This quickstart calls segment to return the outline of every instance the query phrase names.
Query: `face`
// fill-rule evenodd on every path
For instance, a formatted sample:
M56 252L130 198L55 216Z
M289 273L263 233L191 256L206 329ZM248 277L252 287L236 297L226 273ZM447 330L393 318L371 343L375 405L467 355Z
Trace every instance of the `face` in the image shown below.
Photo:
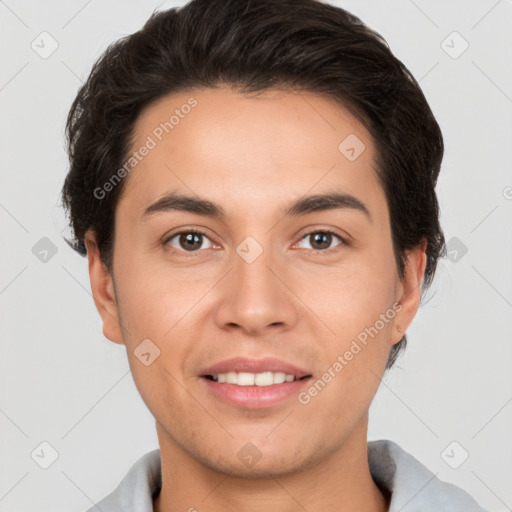
M103 318L103 334L116 343L125 343L133 378L142 397L156 420L160 444L176 447L210 469L241 476L282 475L310 467L336 453L352 439L366 435L367 412L385 368L390 349L398 341L416 313L425 261L424 246L410 252L405 279L399 278L393 252L388 206L374 168L376 155L372 139L362 125L341 106L313 94L274 91L248 97L228 89L198 89L168 96L147 108L137 121L133 150L150 147L130 171L116 211L113 275L108 274L100 261L92 231L87 236L91 281L96 304ZM172 194L210 202L201 211L194 201L176 201ZM308 196L338 195L328 201Z

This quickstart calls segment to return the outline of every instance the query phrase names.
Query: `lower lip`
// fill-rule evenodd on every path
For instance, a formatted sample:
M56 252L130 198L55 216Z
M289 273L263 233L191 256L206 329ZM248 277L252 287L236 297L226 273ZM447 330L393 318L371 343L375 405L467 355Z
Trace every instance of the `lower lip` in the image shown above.
M201 377L211 392L233 406L251 409L262 409L271 407L276 405L292 396L296 396L303 387L310 381L311 377L290 382L285 382L281 384L275 384L268 386L241 386L233 384L221 383Z

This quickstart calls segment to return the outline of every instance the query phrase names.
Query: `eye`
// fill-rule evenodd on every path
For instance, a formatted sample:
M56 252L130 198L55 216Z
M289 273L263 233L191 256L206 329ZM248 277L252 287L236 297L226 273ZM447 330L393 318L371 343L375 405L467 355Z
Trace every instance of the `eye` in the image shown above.
M334 232L329 230L316 230L308 233L301 238L301 241L311 239L310 248L316 252L330 253L331 251L335 251L337 246L342 245L348 245L347 241L340 236ZM341 242L333 247L329 247L333 241L333 237L338 239Z
M163 245L169 246L177 252L196 253L203 249L210 249L214 245L204 232L194 229L188 229L174 234L164 240ZM308 233L301 238L299 244L304 240L311 239L310 249L318 253L330 253L336 251L339 245L349 245L345 239L333 231L329 230L316 230ZM341 242L330 248L333 242L333 237ZM202 246L205 240L209 242L210 245L206 247Z
M207 249L212 247L203 247L203 243L206 239L212 244L208 237L203 232L192 229L189 230L178 232L169 237L164 241L164 245L170 245L174 249L187 252L196 252L200 249ZM177 241L173 242L174 238Z

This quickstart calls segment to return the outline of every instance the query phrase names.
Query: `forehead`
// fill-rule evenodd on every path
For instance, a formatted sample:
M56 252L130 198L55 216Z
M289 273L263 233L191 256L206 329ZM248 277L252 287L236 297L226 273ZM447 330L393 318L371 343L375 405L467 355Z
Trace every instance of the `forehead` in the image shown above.
M361 123L338 103L311 93L295 93L273 90L257 94L245 95L227 88L213 89L195 89L166 96L146 108L136 121L132 149L140 155L129 173L118 208L130 211L134 221L149 204L170 191L210 198L215 203L223 205L227 214L236 212L240 215L263 214L262 207L270 216L273 202L282 211L282 204L307 194L337 191L350 194L377 209L386 208L384 196L375 172L375 150L371 136Z

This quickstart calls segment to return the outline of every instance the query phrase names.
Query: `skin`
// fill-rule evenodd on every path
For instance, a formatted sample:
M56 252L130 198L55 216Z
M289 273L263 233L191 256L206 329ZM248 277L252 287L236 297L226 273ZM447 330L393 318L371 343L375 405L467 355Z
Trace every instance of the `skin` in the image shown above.
M370 134L348 111L330 100L308 93L297 94L276 90L248 97L228 88L194 90L168 96L147 108L136 121L133 149L140 147L152 131L192 96L199 104L131 171L116 211L113 274L109 273L101 261L93 230L86 237L92 293L103 322L103 334L110 340L125 346L136 386L155 419L161 453L163 488L154 505L156 511L295 511L303 508L310 512L330 510L386 511L390 502L372 480L367 461L368 409L379 385L391 347L400 340L417 312L426 261L424 242L408 253L406 276L400 280L393 253L388 206L374 168L375 148ZM394 302L401 302L401 311L305 406L292 397L271 408L255 411L230 406L209 392L198 373L208 365L236 356L279 358L305 368L317 379L348 349L357 335L392 307ZM361 212L348 208L311 213L297 217L283 217L282 211L289 203L305 195L335 190L351 194L367 205L372 222ZM209 199L223 206L227 214L224 221L193 213L173 211L154 214L141 221L144 209L170 190ZM355 161L349 161L337 148L348 134L356 134L367 148ZM136 347L147 337L161 350L160 356L147 367L133 354ZM263 253L249 265L235 250L248 235L261 245ZM195 227L206 234L192 251L170 235ZM346 245L334 236L324 247L336 249L323 255L311 234L334 229L350 243ZM236 453L250 440L262 455L251 468L242 464Z

